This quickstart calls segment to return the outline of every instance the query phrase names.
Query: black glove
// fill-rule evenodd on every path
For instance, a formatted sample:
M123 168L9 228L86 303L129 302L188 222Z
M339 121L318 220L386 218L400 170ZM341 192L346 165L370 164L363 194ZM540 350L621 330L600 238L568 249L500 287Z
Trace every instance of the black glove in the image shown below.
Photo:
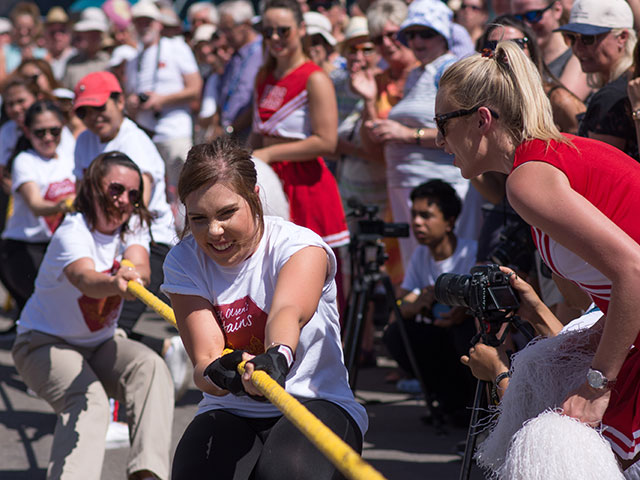
M253 363L255 370L262 370L269 374L281 387L285 388L285 379L290 370L290 364L293 364L293 353L291 348L285 345L277 345L270 348L264 353L257 356L246 363Z
M235 395L246 395L243 387L241 377L237 370L238 364L242 362L242 356L245 350L233 350L235 351L222 356L211 363L207 367L204 371L204 375L210 378L217 386L230 392Z

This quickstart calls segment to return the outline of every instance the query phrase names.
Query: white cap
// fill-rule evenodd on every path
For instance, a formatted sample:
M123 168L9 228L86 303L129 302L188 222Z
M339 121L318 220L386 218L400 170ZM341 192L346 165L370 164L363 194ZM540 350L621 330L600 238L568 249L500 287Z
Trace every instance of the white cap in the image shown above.
M10 33L12 29L12 25L10 21L6 18L4 17L0 17L0 34L3 34Z
M152 2L148 0L142 0L132 6L131 10L132 18L139 18L143 17L150 18L157 21L162 21L162 15L160 11L156 5Z
M63 99L74 100L75 96L74 92L71 90L64 88L57 88L52 91L53 96L56 98Z
M201 24L195 31L191 40L191 44L195 46L197 43L204 42L209 42L214 34L215 34L217 30L215 26L211 24Z
M319 34L332 46L335 46L337 42L331 33L331 23L325 15L317 12L305 12L303 16L306 27L306 34L309 36Z
M634 20L632 11L626 0L576 0L572 7L569 22L556 30L577 33L583 35L598 35L609 31L614 28L623 28L632 29L634 25Z
M108 63L108 68L113 68L118 66L122 64L123 62L132 60L138 55L138 51L133 47L127 44L123 44L115 48L112 53Z
M109 28L107 23L102 21L94 20L79 20L74 26L72 31L77 32L98 31L104 33L108 32Z

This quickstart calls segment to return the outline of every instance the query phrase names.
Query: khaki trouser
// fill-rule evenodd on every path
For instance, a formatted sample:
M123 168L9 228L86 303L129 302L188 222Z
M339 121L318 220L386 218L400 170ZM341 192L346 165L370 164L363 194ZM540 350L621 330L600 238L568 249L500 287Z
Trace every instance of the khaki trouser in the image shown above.
M170 441L174 407L173 386L169 372L162 358L142 344L126 338L115 337L94 348L72 346L61 338L35 331L31 331L18 335L12 351L16 368L27 386L49 403L58 416L47 474L48 479L100 479L104 454L106 433L109 421L109 398L115 398L125 408L129 426L131 447L127 467L128 474L142 470L149 470L162 479L168 479Z

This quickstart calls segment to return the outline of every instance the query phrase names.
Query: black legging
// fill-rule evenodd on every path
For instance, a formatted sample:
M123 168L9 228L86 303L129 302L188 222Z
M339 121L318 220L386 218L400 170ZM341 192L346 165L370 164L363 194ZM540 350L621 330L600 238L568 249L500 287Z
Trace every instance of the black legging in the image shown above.
M49 242L39 243L34 243L8 239L3 239L0 243L0 279L17 304L19 311L21 311L34 290L35 280Z
M344 479L342 475L306 437L285 417L257 418L240 417L223 410L212 410L196 416L187 428L177 447L173 462L172 480L192 480L208 478L217 478L227 480L333 480ZM311 400L302 403L321 421L355 450L360 453L362 449L362 435L356 423L347 412L337 405L325 400Z

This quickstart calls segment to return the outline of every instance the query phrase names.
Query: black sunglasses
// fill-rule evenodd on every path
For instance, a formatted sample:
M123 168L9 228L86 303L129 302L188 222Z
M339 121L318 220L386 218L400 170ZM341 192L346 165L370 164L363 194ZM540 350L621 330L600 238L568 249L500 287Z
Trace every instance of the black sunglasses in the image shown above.
M426 29L412 30L404 32L403 34L407 41L411 41L418 37L424 40L436 37L439 34L434 30L427 28Z
M511 39L507 40L517 44L520 48L524 50L527 45L529 41L528 37L519 38ZM499 41L495 40L488 41L487 40L484 45L482 50L487 49L494 51L496 48Z
M446 135L446 130L445 132L446 123L451 119L465 116L470 115L478 111L481 106L477 106L470 109L463 109L447 113L436 115L434 119L436 123L438 131L443 139ZM494 118L498 119L499 117L498 113L489 108L490 113Z
M116 182L111 182L107 188L107 194L115 200L121 196L126 190L126 187L120 183ZM137 207L139 206L140 196L139 190L134 189L132 190L128 190L128 198L130 203Z
M383 44L384 36L392 41L397 41L397 32L389 32L371 38L372 43L373 43L377 46L379 46Z
M544 13L552 7L555 3L555 0L543 9L531 10L521 14L516 14L512 15L518 20L521 21L525 21L529 23L537 23L541 20Z
M590 46L594 44L598 38L604 34L594 35L585 35L577 34L569 32L563 32L563 36L567 44L572 47L574 46L576 42L580 41L583 46Z
M106 102L104 105L96 107L97 106L85 106L77 108L75 112L77 117L81 120L85 119L89 111L91 111L95 113L103 113L106 109Z
M34 136L40 139L43 139L47 133L56 138L60 136L62 129L61 127L53 127L51 128L45 128L35 129L31 132L35 135Z
M263 27L262 32L263 37L267 39L271 39L275 33L278 37L282 39L286 39L289 35L291 31L291 26L279 26L277 27Z

